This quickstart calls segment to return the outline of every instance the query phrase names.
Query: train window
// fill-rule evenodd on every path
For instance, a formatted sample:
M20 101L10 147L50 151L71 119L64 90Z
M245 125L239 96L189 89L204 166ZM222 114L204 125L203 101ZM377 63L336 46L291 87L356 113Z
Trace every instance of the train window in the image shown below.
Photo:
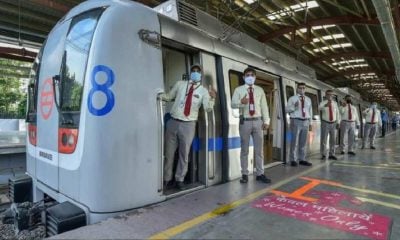
M243 73L237 71L231 70L229 70L229 74L230 90L231 96L232 96L235 89L239 86L243 84L244 84L243 77Z
M313 115L318 115L319 111L318 110L318 104L319 104L317 95L316 95L312 93L306 92L305 95L311 99L312 107Z
M30 74L30 81L28 87L28 104L27 109L26 122L36 122L37 97L37 92L39 76L40 65L43 51L43 46L45 46L45 43L44 43L35 60L32 66Z
M286 96L287 100L292 96L294 95L294 88L290 86L286 86L285 88L286 92Z
M85 71L89 52L94 32L99 18L104 9L97 9L95 10L89 11L77 16L72 19L69 31L67 36L60 74L61 78L61 95L60 107L63 112L75 112L79 113L80 111L81 101ZM77 125L76 119L79 121L79 116L68 119L70 125ZM62 114L67 116L71 116L71 114Z

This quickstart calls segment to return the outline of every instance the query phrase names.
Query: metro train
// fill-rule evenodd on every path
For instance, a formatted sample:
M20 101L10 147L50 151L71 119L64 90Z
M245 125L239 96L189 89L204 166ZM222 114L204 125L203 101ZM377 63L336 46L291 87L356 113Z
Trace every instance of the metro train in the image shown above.
M333 87L316 79L315 70L273 49L226 25L215 18L184 2L176 0L166 2L154 9L128 0L96 0L85 2L74 8L59 21L50 33L35 61L29 91L27 122L27 173L32 180L33 198L34 203L48 197L58 204L68 202L85 212L86 224L91 224L124 211L163 201L171 197L240 178L240 161L239 112L231 107L231 98L234 88L243 83L242 72L247 66L257 69L256 84L262 87L266 93L271 119L270 129L265 132L264 150L266 168L286 163L291 135L289 131L289 117L284 110L288 98L295 93L296 83L304 81L307 85L306 95L312 99L314 112L312 123L314 129L309 135L308 154L319 152L320 124L317 107L325 91ZM171 105L159 100L159 95L170 90L176 81L187 79L189 68L194 63L202 64L204 72L203 84L217 90L216 105L211 113L201 112L197 124L196 136L191 149L188 175L185 180L191 188L180 192L163 190L164 134L165 124ZM356 93L352 93L355 103L361 109L367 105ZM342 99L347 93L335 90L338 99ZM253 157L249 154L249 169L253 168Z

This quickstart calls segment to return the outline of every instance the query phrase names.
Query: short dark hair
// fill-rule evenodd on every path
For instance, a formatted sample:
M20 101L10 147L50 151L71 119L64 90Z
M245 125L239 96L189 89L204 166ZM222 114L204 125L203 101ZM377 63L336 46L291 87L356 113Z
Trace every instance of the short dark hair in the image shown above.
M253 72L255 76L256 74L256 70L253 68L249 67L245 69L243 73L244 75L248 72Z
M331 89L329 89L324 92L326 93L333 93L333 90Z
M351 95L347 95L346 94L345 99L350 98L351 98Z
M190 67L190 71L193 71L194 68L198 68L201 72L202 70L202 68L200 64L194 64Z
M301 82L297 84L297 87L301 86L305 86L307 85L303 82Z

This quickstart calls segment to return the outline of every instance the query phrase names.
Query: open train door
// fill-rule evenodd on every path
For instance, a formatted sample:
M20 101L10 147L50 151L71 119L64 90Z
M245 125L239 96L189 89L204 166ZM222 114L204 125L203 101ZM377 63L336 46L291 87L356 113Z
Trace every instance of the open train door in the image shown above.
M226 156L224 160L227 162L225 171L227 171L226 175L228 180L239 178L241 176L240 161L240 148L239 119L240 114L239 109L231 109L231 101L233 93L236 87L241 86L244 82L242 76L243 70L249 66L242 63L231 60L232 59L222 58L222 67L224 83L224 90L226 94L226 99L224 108L226 108L227 114L226 118L223 120L228 121L224 124L226 129L224 133L224 142L226 143L224 147L225 155ZM252 172L253 166L254 158L253 154L249 154L248 161L249 161L248 166L249 171ZM252 139L250 142L249 153L253 153Z

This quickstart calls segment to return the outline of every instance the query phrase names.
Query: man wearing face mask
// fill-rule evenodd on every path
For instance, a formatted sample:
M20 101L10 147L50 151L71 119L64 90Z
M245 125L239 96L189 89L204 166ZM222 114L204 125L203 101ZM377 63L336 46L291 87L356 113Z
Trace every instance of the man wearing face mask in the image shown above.
M250 136L252 136L254 144L254 150L256 170L256 180L265 183L269 183L272 181L264 175L263 135L263 130L267 130L269 126L270 120L266 97L264 91L261 87L254 85L256 77L256 71L251 68L244 69L244 78L245 84L236 88L232 97L231 108L239 108L240 112L240 123L239 128L241 143L241 148L240 157L242 178L241 178L240 183L247 183L249 171L248 168L248 160Z
M188 169L188 157L190 149L195 133L196 122L198 118L199 109L202 105L205 110L209 112L213 110L216 94L214 89L210 87L208 90L201 85L202 73L201 66L196 64L190 67L190 81L178 81L174 86L170 92L161 96L161 99L165 101L170 101L175 99L170 113L172 117L167 123L165 136L166 142L166 148L165 152L166 158L164 165L164 185L167 186L172 179L173 165L176 150L178 147L179 153L179 160L177 166L175 175L176 187L182 191L185 187L183 182Z
M312 116L312 106L311 99L305 95L306 83L298 83L297 88L297 94L289 98L286 109L286 112L290 114L290 125L292 136L290 148L290 165L294 167L298 165L298 164L311 167L312 163L306 161L306 145L308 137L308 131L313 130L310 124L310 120Z
M318 109L320 110L321 114L321 138L320 151L322 156L322 160L324 160L326 156L325 154L326 150L326 145L328 134L330 138L329 147L329 155L328 159L337 160L335 154L336 132L337 127L340 120L340 116L339 109L336 102L333 99L333 91L328 89L325 93L326 100L321 102Z
M362 148L363 150L366 146L367 140L369 137L370 147L371 149L375 149L374 142L376 134L377 129L377 125L382 126L381 115L380 111L377 108L377 103L373 102L370 107L366 109L363 112L364 117L365 115L366 123L364 128L364 132Z
M346 145L345 144L345 136L347 133L348 139L348 154L353 156L355 155L354 150L354 141L356 125L358 129L360 124L357 109L357 108L352 105L352 100L350 95L346 95L345 98L345 102L343 102L341 107L340 110L341 117L340 130L340 142L341 154L345 154Z

